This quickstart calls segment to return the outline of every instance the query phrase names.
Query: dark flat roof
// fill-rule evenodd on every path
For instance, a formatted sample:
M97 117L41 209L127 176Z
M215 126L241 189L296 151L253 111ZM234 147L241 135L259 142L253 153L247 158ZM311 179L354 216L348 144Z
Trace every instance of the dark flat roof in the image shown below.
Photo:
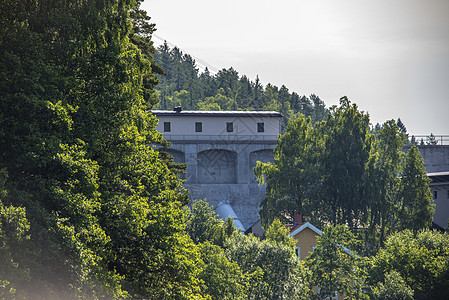
M439 172L431 173L427 173L427 176L433 181L430 183L438 183L449 182L449 172L447 171L445 172Z
M185 116L190 117L188 116L201 117L274 117L281 118L282 114L278 112L274 111L181 111L181 112L165 110L153 110L152 113L157 116Z

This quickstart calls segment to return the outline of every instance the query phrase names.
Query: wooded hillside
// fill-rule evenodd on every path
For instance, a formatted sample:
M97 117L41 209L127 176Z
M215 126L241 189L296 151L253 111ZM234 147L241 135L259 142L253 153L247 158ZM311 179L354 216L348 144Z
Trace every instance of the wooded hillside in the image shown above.
M278 87L269 83L264 86L257 76L254 82L244 75L239 75L238 71L233 68L219 70L216 74L212 74L206 66L205 72L200 72L195 60L191 55L184 53L177 47L171 48L166 42L156 49L155 58L158 65L164 69L166 75L158 75L160 82L157 88L160 102L154 108L171 110L175 106L181 106L187 110L271 110L280 112L284 115L283 130L290 121L302 114L311 117L313 122L320 121L326 117L327 111L325 104L317 95L301 96L297 92L292 92L284 85Z

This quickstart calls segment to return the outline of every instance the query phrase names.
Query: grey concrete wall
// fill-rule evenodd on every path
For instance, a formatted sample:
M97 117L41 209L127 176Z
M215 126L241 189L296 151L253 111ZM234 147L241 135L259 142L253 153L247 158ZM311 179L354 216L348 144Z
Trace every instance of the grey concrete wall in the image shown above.
M167 152L174 156L176 162L188 163L185 177L186 181L185 185L190 191L191 199L206 199L214 208L221 202L229 204L234 210L246 229L258 221L260 204L265 195L265 186L259 186L253 172L254 167L257 161L268 162L274 162L273 152L275 141L268 142L260 141L222 141L192 141L174 142ZM438 146L423 145L418 147L424 159L427 172L431 173L436 172L449 171L449 146L436 145ZM432 186L432 192L438 191L439 197L435 201L439 208L434 217L438 223L446 224L447 214L440 209L441 205L449 205L448 198L447 186L443 188ZM403 149L406 153L409 148Z
M215 207L221 202L224 202L230 205L234 210L240 219L245 229L249 228L252 225L259 219L259 215L258 215L260 203L265 195L265 187L254 184L184 184L190 190L191 199L206 199L208 203Z
M420 152L423 157L424 162L427 173L442 172L449 171L449 145L423 145L418 147ZM406 153L410 147L405 147L404 150Z
M197 153L198 165L198 182L204 184L237 184L237 152L221 149L210 149Z
M430 188L434 199L435 208L435 212L433 217L433 221L437 224L443 227L448 226L449 216L449 183L448 182L440 184L430 184Z
M221 202L231 205L245 228L254 224L259 218L260 204L265 195L265 186L259 186L252 170L257 161L270 162L274 160L273 151L276 142L248 141L225 142L221 141L200 142L174 142L168 152L174 155L175 161L187 163L185 187L189 189L191 199L206 199L208 203L215 207Z

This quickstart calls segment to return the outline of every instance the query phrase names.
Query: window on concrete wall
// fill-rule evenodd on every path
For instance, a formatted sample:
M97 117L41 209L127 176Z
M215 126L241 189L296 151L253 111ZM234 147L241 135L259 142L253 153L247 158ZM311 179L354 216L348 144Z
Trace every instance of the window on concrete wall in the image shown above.
M437 199L438 196L437 191L434 191L434 199Z
M164 122L164 132L171 132L171 122Z
M229 132L233 132L233 122L227 122L226 125L226 131Z
M257 122L257 132L264 132L264 124L263 122L259 122L258 124Z
M195 132L202 132L202 122L195 122Z

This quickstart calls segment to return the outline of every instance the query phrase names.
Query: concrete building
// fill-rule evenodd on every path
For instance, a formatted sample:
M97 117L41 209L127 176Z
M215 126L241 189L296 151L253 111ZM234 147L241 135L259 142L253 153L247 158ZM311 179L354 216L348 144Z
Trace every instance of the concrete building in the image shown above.
M445 172L449 172L449 145L417 145L418 148L423 158L425 165L426 170L428 173ZM410 147L405 147L404 150L406 153Z
M163 133L165 139L172 143L167 152L173 156L176 162L187 163L187 168L185 178L185 185L190 191L191 199L205 199L215 208L221 207L223 212L233 210L242 224L236 224L244 230L259 220L258 212L260 203L264 196L265 186L259 186L252 170L257 161L268 162L273 162L273 150L276 145L280 129L281 114L273 111L183 111L178 107L173 111L153 111L159 120L157 130Z
M433 196L435 207L435 212L433 218L433 222L440 226L444 228L448 226L449 214L449 172L436 172L432 173L427 173L428 177L433 181L429 185L431 191Z
M260 203L264 197L265 187L259 186L252 170L257 161L268 162L273 162L273 150L276 145L280 129L281 114L273 111L182 111L179 107L172 111L153 111L160 121L156 129L164 134L164 138L172 143L171 147L166 151L174 157L176 162L187 163L186 175L181 178L186 180L185 185L190 191L191 199L206 199L220 213L220 217L225 218L225 214L232 215L236 220L236 227L256 233L251 225L260 225L258 213ZM418 147L424 159L426 170L429 176L433 180L430 186L436 206L434 222L443 227L447 226L449 215L449 145L420 145ZM408 146L403 150L407 152Z
M428 176L432 181L429 186L433 196L435 206L434 223L442 227L448 227L449 211L449 145L439 145L421 145L417 146L423 158ZM409 147L404 149L407 153Z

